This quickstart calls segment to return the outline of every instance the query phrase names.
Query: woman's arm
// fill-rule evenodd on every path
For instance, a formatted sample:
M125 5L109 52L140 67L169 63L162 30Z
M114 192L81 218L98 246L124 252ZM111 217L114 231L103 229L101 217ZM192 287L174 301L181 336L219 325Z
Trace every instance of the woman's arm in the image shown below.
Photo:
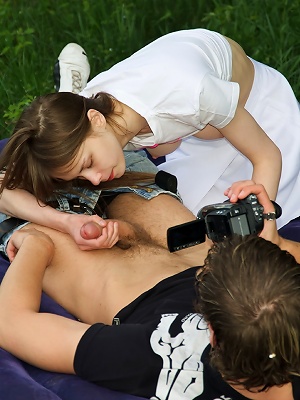
M49 227L62 232L70 234L81 250L86 250L104 248L111 248L119 239L118 223L116 221L104 220L96 215L91 216L83 214L74 214L62 212L38 202L34 196L25 190L19 189L10 190L4 189L0 199L0 211L5 214L17 217L41 225ZM92 221L95 222L101 227L101 232L99 237L90 239L86 237L81 236L81 227L85 224Z
M66 373L74 373L73 364L74 357L77 346L82 336L89 327L89 325L59 316L46 313L39 313L42 288L42 282L45 270L51 261L54 250L54 244L48 236L34 229L28 230L24 229L13 234L9 245L17 250L17 255L9 268L0 286L0 346L14 355L27 362L43 369Z
M253 165L253 171L252 180L257 184L263 184L270 198L275 201L277 193L281 172L281 167L282 163L280 150L276 146L257 123L253 117L242 106L238 106L234 117L229 124L224 127L220 131L228 141L250 160ZM236 201L238 197L238 190L233 183L229 196L232 201Z

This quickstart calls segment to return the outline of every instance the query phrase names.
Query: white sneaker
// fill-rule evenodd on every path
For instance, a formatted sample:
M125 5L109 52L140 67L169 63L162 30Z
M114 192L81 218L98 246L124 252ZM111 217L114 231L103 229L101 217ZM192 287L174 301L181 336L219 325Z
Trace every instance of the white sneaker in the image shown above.
M89 77L90 71L90 67L87 56L84 49L76 43L69 43L62 50L54 67L54 74L55 90L59 92L72 92L77 94L82 91L85 87L87 83Z

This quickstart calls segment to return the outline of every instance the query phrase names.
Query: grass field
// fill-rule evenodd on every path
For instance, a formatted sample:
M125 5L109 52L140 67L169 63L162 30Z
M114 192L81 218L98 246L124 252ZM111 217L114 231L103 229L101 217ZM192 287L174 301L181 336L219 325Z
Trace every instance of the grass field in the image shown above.
M278 2L271 0L140 0L132 1L104 0L0 0L0 18L1 22L0 35L0 137L8 137L11 133L13 124L25 105L38 95L54 91L53 86L52 72L54 61L65 44L74 41L82 45L88 53L91 65L91 77L134 52L154 39L171 31L189 28L202 27L218 31L232 38L240 43L249 56L268 64L281 71L290 82L298 98L300 98L300 81L299 77L300 61L300 0L282 0Z

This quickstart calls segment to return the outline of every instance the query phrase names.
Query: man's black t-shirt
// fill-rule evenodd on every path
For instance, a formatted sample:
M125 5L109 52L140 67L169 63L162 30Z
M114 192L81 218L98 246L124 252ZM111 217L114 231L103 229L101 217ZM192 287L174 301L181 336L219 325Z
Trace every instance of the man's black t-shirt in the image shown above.
M80 341L75 355L74 366L76 373L83 378L112 389L155 400L245 400L246 398L238 393L222 380L220 374L209 366L209 335L207 326L201 315L195 314L193 305L195 300L195 276L198 266L185 271L164 280L151 289L140 296L116 315L113 325L109 326L101 323L95 324L89 328ZM297 379L297 387L300 391L300 379ZM296 380L293 386L295 393L296 387Z

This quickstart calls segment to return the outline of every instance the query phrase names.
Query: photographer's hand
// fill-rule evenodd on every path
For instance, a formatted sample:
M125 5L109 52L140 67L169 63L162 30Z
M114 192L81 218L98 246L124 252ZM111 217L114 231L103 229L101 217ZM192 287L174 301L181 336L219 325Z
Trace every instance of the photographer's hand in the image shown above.
M224 194L229 197L230 202L234 203L242 199L246 198L249 194L256 194L258 201L264 208L264 213L274 212L274 206L270 200L268 195L263 185L259 184L255 184L255 182L250 180L246 180L244 181L240 181L233 183L231 187L226 190ZM276 244L279 245L280 238L277 231L276 220L265 220L263 229L259 235L265 239L271 241Z
M300 243L285 239L279 236L277 229L275 220L264 220L264 227L259 236L276 244L283 250L287 251L294 256L297 262L300 263ZM264 213L274 212L274 206L270 200L268 195L263 185L259 184L249 185L248 183L244 188L241 185L240 190L240 199L247 197L251 193L256 195L259 202L264 208Z
M239 199L245 198L250 194L256 194L258 201L263 207L265 213L271 213L275 211L273 203L271 202L267 193L263 185L259 184L249 184L249 181L244 181L246 182L245 186L239 186L240 191L239 192ZM280 244L282 239L278 234L276 223L276 220L264 220L264 229L260 232L259 236L265 239L273 242L281 247Z

